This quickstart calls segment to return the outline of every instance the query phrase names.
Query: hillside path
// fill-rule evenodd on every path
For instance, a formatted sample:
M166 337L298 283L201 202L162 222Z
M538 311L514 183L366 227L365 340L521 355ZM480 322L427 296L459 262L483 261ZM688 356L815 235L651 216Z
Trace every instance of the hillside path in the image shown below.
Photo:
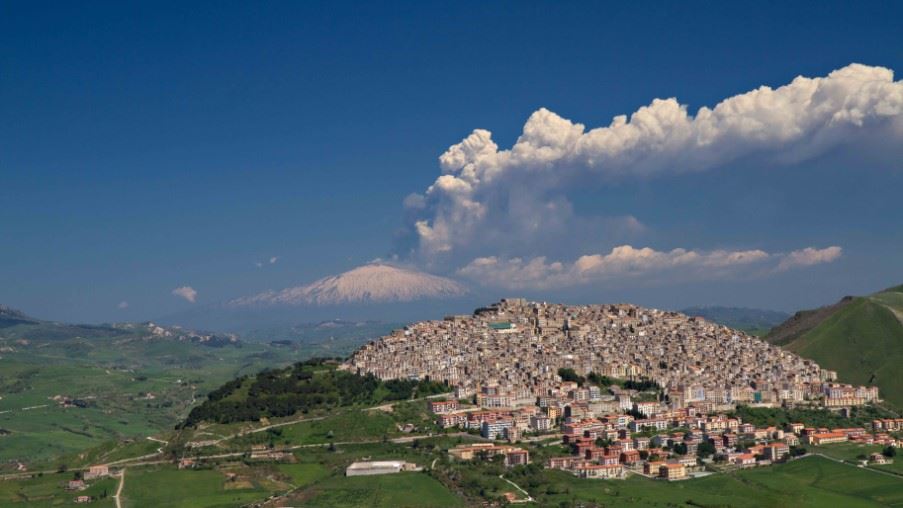
M499 475L499 478L502 479L511 485L521 493L527 497L523 500L512 501L515 503L522 502L535 502L528 492L512 481L506 478L505 479L503 475Z
M865 470L891 477L899 480L903 481L903 477L899 475L885 471L879 470L874 468L866 467L861 467L842 460L819 453L810 453L801 458L812 456L817 456L822 457L837 463L841 464L861 470Z
M126 470L127 469L123 468L120 473L120 481L116 493L113 497L115 499L116 507L118 508L122 508L121 499L121 494L123 490L125 483Z

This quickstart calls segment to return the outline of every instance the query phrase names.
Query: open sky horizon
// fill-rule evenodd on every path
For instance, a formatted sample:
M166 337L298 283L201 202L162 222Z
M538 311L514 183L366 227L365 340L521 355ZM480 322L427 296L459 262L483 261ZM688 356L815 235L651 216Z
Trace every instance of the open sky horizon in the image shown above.
M70 3L10 2L0 8L0 301L40 318L82 322L146 321L208 304L304 284L378 259L457 281L478 295L519 296L566 302L630 302L662 308L719 305L794 311L903 283L903 84L897 74L903 67L903 3L878 2L762 3L751 6L686 3L391 3Z

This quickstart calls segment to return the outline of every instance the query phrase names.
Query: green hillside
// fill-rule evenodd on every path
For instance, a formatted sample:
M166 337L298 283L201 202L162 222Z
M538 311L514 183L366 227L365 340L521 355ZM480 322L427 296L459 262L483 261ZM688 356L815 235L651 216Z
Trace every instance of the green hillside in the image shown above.
M138 324L88 325L60 323L37 319L0 305L0 473L16 466L14 461L24 461L31 465L52 463L59 458L106 443L141 440L172 428L210 391L238 376L255 374L263 369L284 366L315 355L342 354L366 339L345 340L341 329L335 333L336 340L311 343L290 340L266 342L248 342L231 335L197 332L175 327L161 327L150 323Z
M898 407L903 407L903 336L903 287L899 286L869 296L861 297L847 297L834 305L810 311L802 311L770 332L766 339L808 358L812 358L825 368L837 371L840 379L848 383L878 385L883 399Z

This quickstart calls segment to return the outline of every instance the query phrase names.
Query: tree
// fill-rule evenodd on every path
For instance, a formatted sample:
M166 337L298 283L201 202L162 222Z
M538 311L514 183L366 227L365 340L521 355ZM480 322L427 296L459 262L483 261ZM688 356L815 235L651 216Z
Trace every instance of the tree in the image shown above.
M607 376L601 375L595 372L590 372L587 377L590 382L598 386L603 387L608 387L615 383L612 379Z
M885 457L892 458L896 456L896 448L892 446L886 446L882 452L882 453Z
M708 440L704 440L698 445L697 450L697 456L701 458L706 458L715 454L716 450L715 446L712 442Z
M558 375L566 382L575 382L579 385L583 384L585 380L583 377L578 375L574 369L570 368L560 368L558 371Z

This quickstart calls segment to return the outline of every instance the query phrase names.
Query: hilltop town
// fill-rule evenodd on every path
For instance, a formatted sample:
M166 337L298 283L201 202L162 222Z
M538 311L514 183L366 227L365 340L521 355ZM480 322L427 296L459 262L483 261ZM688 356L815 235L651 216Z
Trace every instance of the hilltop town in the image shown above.
M625 304L572 306L506 299L468 315L415 323L365 345L347 359L317 358L236 378L213 390L174 431L95 450L54 471L21 462L4 476L7 487L32 499L66 499L76 503L138 502L147 506L167 505L172 496L166 489L147 488L159 480L197 488L197 477L209 478L200 506L234 505L239 491L249 506L331 505L331 492L355 491L356 506L503 506L528 502L540 506L585 506L570 494L580 490L598 502L625 494L627 499L675 499L691 492L709 504L730 505L759 493L764 467L773 467L783 483L768 496L824 494L821 488L801 493L797 479L821 473L833 478L854 476L880 496L884 488L897 488L903 473L894 458L903 437L903 417L879 398L878 388L840 383L837 374L807 359L739 331L697 317ZM81 400L55 399L61 408L77 408ZM720 494L722 481L732 482L738 491ZM38 482L42 491L24 491L29 482ZM387 495L382 504L369 502L377 495ZM143 404L157 395L144 393Z
M878 388L836 383L837 373L750 335L696 317L626 304L581 306L529 302L523 299L504 299L497 303L475 311L472 316L448 316L444 320L417 322L360 348L343 367L361 374L371 373L382 379L411 378L446 382L454 388L456 398L475 397L481 407L508 407L538 404L542 407L560 406L570 390L562 392L560 369L571 369L583 377L592 374L616 379L649 381L660 387L663 400L647 401L636 408L646 415L694 406L704 412L732 410L736 405L754 403L849 407L879 400ZM576 392L576 404L569 404L570 410L589 414L631 409L634 405L630 393L618 393L610 401L588 387Z
M362 347L341 368L361 374L372 374L382 379L426 379L448 383L454 391L455 399L430 401L428 406L441 428L458 428L480 433L483 438L513 444L462 444L448 453L459 460L489 459L499 455L506 466L530 463L529 453L513 443L551 435L560 437L564 454L545 457L544 467L564 470L583 478L621 479L629 473L675 480L706 474L705 462L717 461L729 468L768 465L806 453L800 446L847 442L894 447L899 444L891 433L903 429L903 419L875 419L870 427L818 428L794 422L783 427L757 426L732 415L738 406L826 409L845 415L854 407L880 402L878 388L838 383L836 373L750 335L693 316L624 304L574 306L504 299L469 316L449 316L442 320L416 323ZM884 464L885 457L875 453L869 460Z

